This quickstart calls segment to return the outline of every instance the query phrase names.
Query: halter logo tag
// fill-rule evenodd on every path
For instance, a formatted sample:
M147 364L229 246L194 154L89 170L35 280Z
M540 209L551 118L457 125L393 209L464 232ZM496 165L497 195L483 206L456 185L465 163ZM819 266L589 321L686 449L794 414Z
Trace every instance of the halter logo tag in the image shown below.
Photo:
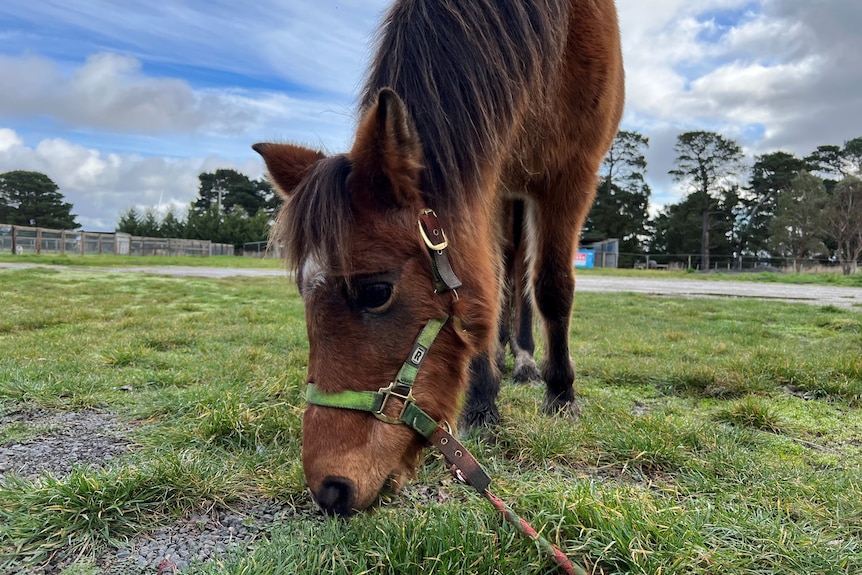
M424 357L427 352L427 349L419 345L417 345L414 349L410 359L411 363L417 366L420 364Z

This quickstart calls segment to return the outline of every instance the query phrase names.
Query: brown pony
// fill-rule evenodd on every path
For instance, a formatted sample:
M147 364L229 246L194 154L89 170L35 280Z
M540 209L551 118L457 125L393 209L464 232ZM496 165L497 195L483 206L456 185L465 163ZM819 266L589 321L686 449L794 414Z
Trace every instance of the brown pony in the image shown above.
M550 414L578 415L567 336L574 294L573 263L579 230L595 195L597 169L616 132L623 103L623 74L616 10L612 0L397 0L386 17L362 97L355 141L349 152L332 156L290 144L257 144L275 187L287 198L271 237L284 246L304 301L310 350L307 381L322 394L375 391L392 382L429 319L450 317L432 345L412 387L415 404L436 420L474 427L496 423L499 373L495 361L501 313L504 246L512 240L508 222L515 198L522 200L530 294L543 323L547 349L540 373L547 385L543 409ZM368 412L311 404L304 413L302 457L307 484L316 500L326 512L346 515L371 505L388 478L397 484L414 473L425 439L408 426L386 423ZM446 262L459 280L440 288L437 257L421 236L417 217L433 208L447 237ZM389 417L398 417L402 401L396 397L384 409Z

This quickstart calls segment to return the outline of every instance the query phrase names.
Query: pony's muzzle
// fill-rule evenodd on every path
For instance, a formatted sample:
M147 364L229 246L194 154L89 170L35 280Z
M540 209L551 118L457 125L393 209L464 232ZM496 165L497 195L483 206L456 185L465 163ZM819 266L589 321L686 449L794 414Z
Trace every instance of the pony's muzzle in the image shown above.
M320 487L316 492L312 491L314 498L323 511L330 515L342 517L347 517L355 513L354 504L356 496L356 486L352 481L346 478L337 476L329 476L323 480Z

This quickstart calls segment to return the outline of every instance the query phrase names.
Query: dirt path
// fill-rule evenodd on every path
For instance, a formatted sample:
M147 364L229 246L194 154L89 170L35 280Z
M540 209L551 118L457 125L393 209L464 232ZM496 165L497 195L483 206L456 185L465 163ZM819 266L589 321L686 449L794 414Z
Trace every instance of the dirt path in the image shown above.
M820 305L830 305L862 312L862 288L839 287L819 285L769 283L752 281L710 280L694 279L690 280L628 277L594 276L581 274L577 279L577 290L584 292L631 292L662 296L754 298ZM199 277L216 278L240 276L251 277L272 276L286 276L286 271L271 269L220 268L170 266L143 266L139 267L86 267L86 271L123 272L132 272L187 277ZM37 264L0 263L0 269L37 267ZM83 269L63 266L51 266L66 269Z
M769 283L764 282L721 280L691 280L596 276L582 276L577 278L577 290L585 292L632 292L663 296L752 298L818 305L830 305L862 312L862 288L839 287L818 285Z

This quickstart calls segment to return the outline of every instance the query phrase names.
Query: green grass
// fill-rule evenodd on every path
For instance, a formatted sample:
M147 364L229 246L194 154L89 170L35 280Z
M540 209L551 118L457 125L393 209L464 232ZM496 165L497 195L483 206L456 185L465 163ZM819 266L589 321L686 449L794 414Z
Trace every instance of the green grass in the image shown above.
M718 270L704 273L693 271L637 270L629 268L594 268L590 269L578 269L578 275L589 275L665 279L720 281L744 281L793 284L814 284L849 287L862 287L862 272L847 276L842 275L839 268L829 272L817 273L805 272L801 273L789 272L778 273L774 272L757 272L749 271L739 272Z
M437 454L428 452L416 482L399 494L386 494L378 508L344 522L317 514L305 489L299 459L303 385L307 352L302 304L291 282L281 278L175 278L88 270L86 265L69 271L47 268L0 271L0 415L27 408L111 411L130 423L134 452L106 468L76 469L69 477L13 478L0 485L0 563L13 570L60 556L72 561L68 572L100 573L92 558L103 548L197 510L268 498L287 503L295 512L248 552L196 567L198 573L553 573L552 566L467 487L453 482ZM554 543L598 573L856 573L862 569L862 313L827 307L748 300L658 298L645 295L580 293L571 332L583 414L577 424L541 415L542 389L504 382L500 400L503 422L490 436L466 441L494 478L493 489ZM0 426L0 445L25 440L46 431L11 423Z

